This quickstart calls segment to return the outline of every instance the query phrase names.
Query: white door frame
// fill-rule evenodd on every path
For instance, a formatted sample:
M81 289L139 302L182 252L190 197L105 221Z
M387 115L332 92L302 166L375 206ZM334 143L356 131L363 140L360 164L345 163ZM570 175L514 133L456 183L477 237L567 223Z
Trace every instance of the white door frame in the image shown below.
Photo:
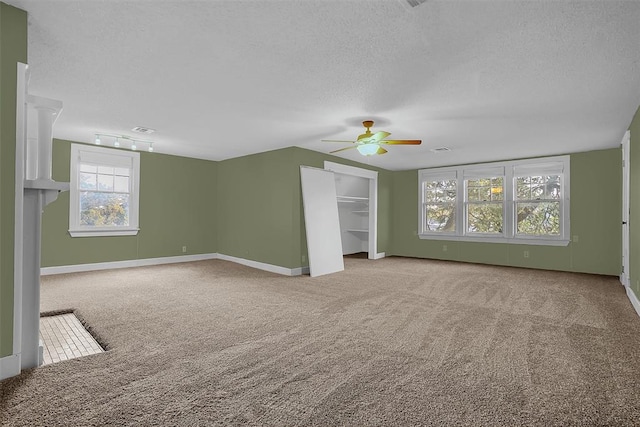
M366 169L346 165L328 161L324 161L324 169L343 174L369 179L369 202L368 247L368 259L374 259L384 258L385 254L377 252L377 221L378 181L378 172Z
M623 179L622 210L622 271L620 277L620 282L625 286L629 286L630 282L629 269L629 202L630 193L629 189L630 183L630 131L626 131L626 132L621 143L622 147L623 172L622 181Z

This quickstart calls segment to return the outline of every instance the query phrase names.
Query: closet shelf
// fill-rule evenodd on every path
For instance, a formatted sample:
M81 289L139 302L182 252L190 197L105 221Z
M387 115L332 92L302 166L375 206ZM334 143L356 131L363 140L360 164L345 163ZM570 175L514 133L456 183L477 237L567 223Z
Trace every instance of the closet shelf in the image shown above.
M367 233L370 231L367 229L346 229L346 231L351 232L363 233Z
M356 211L352 211L352 213L363 214L367 214L370 212L367 210L354 210Z
M338 202L357 203L357 202L364 203L368 203L368 197L348 196L344 195L340 195L336 197Z

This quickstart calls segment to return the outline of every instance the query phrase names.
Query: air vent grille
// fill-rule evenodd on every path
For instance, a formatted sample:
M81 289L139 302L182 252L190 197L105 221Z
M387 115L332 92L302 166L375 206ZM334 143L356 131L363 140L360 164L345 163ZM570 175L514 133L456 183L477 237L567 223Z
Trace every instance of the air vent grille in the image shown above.
M155 130L150 128L149 128L137 126L132 129L132 131L139 133L146 134L150 134L156 131Z

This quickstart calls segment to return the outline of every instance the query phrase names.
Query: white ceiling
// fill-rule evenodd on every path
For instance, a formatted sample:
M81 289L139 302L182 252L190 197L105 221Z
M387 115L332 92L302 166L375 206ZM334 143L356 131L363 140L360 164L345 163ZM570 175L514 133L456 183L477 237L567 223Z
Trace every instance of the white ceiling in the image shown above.
M320 139L355 139L362 131L361 120L375 119L374 130L387 130L393 139L423 139L422 146L391 146L387 155L364 158L353 149L339 154L343 157L394 170L565 153L618 146L640 102L640 1L478 1L432 0L412 9L402 0L376 0L170 1L2 0L29 12L29 62L31 69L31 93L62 100L65 108L55 127L54 137L90 143L96 131L136 136L131 130L136 125L158 129L150 138L157 152L216 160L292 146L327 152L343 146L320 143ZM431 148L450 147L449 153L432 153Z

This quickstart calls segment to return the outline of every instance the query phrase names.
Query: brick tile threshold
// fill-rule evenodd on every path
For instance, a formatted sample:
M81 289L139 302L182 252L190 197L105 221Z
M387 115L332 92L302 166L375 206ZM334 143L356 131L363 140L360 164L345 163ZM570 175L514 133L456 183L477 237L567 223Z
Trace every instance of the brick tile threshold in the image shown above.
M43 365L103 352L104 350L84 327L78 319L73 313L66 313L66 314L46 316L40 318L40 336L43 342Z

